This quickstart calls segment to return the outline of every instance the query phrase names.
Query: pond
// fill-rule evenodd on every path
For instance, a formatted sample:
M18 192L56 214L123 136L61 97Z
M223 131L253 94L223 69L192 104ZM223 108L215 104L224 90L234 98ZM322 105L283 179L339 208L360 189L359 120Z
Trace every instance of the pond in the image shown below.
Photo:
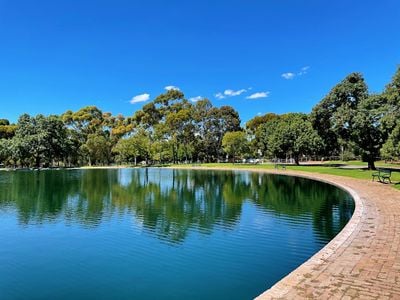
M25 171L0 172L0 299L251 299L270 287L322 248L346 225L354 210L354 202L348 193L331 185L303 178L237 171L183 170L148 168L136 169Z

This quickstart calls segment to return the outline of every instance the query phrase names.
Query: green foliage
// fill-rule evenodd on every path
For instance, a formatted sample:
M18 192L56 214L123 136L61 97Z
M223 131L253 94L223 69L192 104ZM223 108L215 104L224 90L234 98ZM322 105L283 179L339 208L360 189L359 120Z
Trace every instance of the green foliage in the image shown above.
M386 142L383 146L381 150L381 154L383 158L389 160L396 159L400 159L400 121L389 136L389 137Z
M375 169L374 163L375 159L379 156L380 150L384 141L384 136L381 124L381 119L384 112L384 107L385 99L379 95L372 95L361 100L354 112L351 131L351 139L358 147L361 153L363 160L369 162L369 169Z
M15 135L12 140L13 155L15 156L14 163L18 161L21 166L38 167L43 165L47 166L53 163L54 160L60 160L65 156L67 149L67 131L65 126L59 117L55 116L46 117L42 115L34 117L24 114L19 118Z
M386 87L382 95L386 101L384 109L386 111L382 117L382 125L384 132L385 136L389 136L391 133L399 123L400 117L400 68L399 66L390 83Z
M334 87L331 91L312 111L311 118L314 127L318 132L324 141L326 147L324 152L331 155L338 155L341 148L347 150L350 145L354 144L354 150L360 153L363 159L368 162L368 168L375 169L374 162L379 153L385 138L384 121L384 116L388 114L387 97L380 95L369 95L367 86L361 74L357 73L353 73L348 76L339 84Z
M246 137L246 133L242 131L235 131L233 132L229 132L225 133L225 134L222 141L222 147L225 153L226 153L235 160L236 156L241 156L247 152L249 148L248 147L248 142Z
M3 138L8 139L12 139L10 138L14 137L17 127L16 125L0 125L0 139Z
M118 141L117 145L113 148L113 152L117 154L117 161L124 163L132 163L133 161L136 166L138 157L139 157L145 160L149 159L150 153L150 140L145 131L142 130L137 133L133 135L128 138L124 138Z
M110 160L111 148L110 143L104 135L100 134L90 134L85 144L81 148L83 152L87 154L89 165L93 163L96 164L102 163L103 164L108 164Z
M346 77L343 81L334 87L324 99L313 108L311 115L311 121L314 127L323 140L325 147L324 152L329 155L337 155L340 151L340 146L339 139L346 143L350 140L353 113L357 108L358 104L364 99L368 97L368 89L361 74L357 73L352 73Z
M267 113L267 114L260 116L256 116L250 120L246 123L246 128L250 133L254 134L261 125L268 123L278 118L279 118L279 116L273 113Z
M9 125L10 125L10 124L9 120L5 119L0 119L0 126Z
M289 156L293 158L298 165L299 159L302 155L316 155L321 149L323 145L322 140L312 126L306 114L292 113L290 114L283 115L270 122L260 126L259 134L260 138L265 146L265 150L270 157L285 158Z
M13 145L12 140L6 139L0 139L0 163L4 163L7 165L9 164L13 154Z

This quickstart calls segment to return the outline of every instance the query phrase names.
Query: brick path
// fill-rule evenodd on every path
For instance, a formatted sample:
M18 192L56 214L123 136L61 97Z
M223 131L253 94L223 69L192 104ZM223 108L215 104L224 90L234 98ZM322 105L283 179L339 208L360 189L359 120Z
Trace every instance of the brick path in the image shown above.
M298 175L334 183L351 191L356 202L356 207L354 215L342 232L324 248L310 259L257 298L257 300L272 299L374 299L400 299L400 192L389 185L363 180L314 173L281 171L280 174Z

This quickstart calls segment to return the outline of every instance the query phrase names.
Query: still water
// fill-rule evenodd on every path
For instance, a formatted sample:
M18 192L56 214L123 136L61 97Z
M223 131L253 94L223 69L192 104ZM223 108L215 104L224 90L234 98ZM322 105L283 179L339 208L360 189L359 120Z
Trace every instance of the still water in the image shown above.
M354 204L348 193L328 184L295 177L231 171L205 171L161 169L35 171L0 172L0 299L251 299L267 289L327 244L347 223L354 211Z

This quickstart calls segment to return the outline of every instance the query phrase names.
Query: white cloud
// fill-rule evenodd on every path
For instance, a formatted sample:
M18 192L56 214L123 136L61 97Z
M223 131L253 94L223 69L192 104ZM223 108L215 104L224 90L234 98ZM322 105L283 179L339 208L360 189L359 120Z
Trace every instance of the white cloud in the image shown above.
M180 88L172 85L168 86L167 87L166 85L165 90L170 91L171 90L175 90L180 91Z
M142 94L141 94L133 97L130 101L131 104L139 103L140 102L144 102L150 99L150 94L146 93Z
M302 67L300 73L299 71L297 75L299 76L307 74L308 71L310 67L308 66L304 66L306 67Z
M302 71L306 71L311 68L310 67L310 66L306 66L301 69Z
M218 99L222 99L227 98L223 95L224 94L220 92L216 94L215 93L215 97Z
M265 98L269 96L270 92L257 92L245 98L248 99L256 99Z
M193 97L189 99L191 102L196 102L201 100L204 98L201 96L196 96L198 97Z
M294 73L292 72L283 73L281 76L286 79L288 80L292 79L297 76L301 76L307 74L309 69L310 69L310 66L304 66L306 67L302 67L299 72Z
M286 79L288 80L292 79L296 76L295 74L291 72L286 72L288 73L283 73L281 76Z
M227 89L223 92L219 92L214 96L218 99L225 99L223 98L238 96L248 91L245 89L236 90L236 91L231 89Z
M246 92L246 89L243 89L235 91L230 89L228 89L224 91L224 95L229 97L241 95L242 93Z

